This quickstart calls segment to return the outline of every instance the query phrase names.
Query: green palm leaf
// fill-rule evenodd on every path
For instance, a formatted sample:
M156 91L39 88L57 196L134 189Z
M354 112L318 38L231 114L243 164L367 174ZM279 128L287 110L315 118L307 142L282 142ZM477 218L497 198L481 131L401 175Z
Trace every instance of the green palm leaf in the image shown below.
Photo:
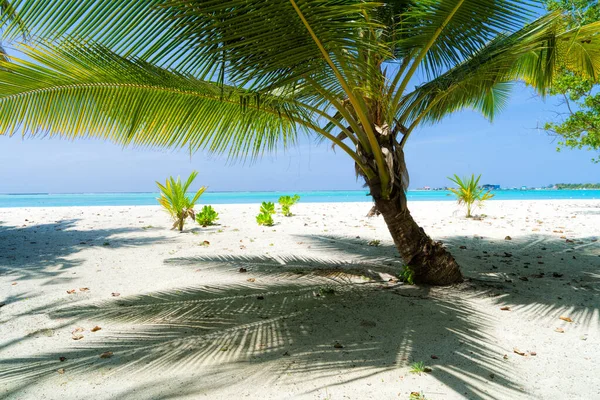
M24 45L23 50L35 63L14 59L9 63L3 63L0 72L0 127L4 133L10 135L20 130L25 134L38 134L60 135L68 138L93 137L112 140L119 143L145 146L184 147L194 151L201 148L218 153L226 152L233 156L249 155L256 157L266 150L274 150L278 144L289 145L295 142L298 129L294 120L305 118L308 112L283 95L278 96L213 83L163 69L141 60L132 60L116 55L100 45L89 44L85 47L70 40L59 47L40 44L33 47ZM29 107L34 102L37 107Z
M593 77L600 73L600 46L591 40L600 28L598 23L574 30L565 31L563 15L555 13L539 19L513 34L498 37L462 63L406 95L402 100L397 118L412 129L418 123L427 121L436 122L452 112L466 108L475 109L491 120L507 102L512 82L519 80L523 81L537 90L541 95L545 95L550 88L556 72L565 64L574 66L580 73Z
M323 45L338 67L360 63L354 56L358 49L385 52L385 46L363 38L362 30L382 28L374 21L369 21L364 17L382 4L352 0L340 0L332 1L314 0L276 1L272 2L240 0L219 1L197 0L141 0L137 1L123 0L14 0L14 6L23 22L35 36L55 41L76 32L78 36L103 45L122 55L139 57L161 66L175 69L183 73L192 73L201 78L212 78L224 82L226 73L229 82L239 84L249 83L273 86L274 81L298 81L304 74L313 73L320 75L329 68L315 39ZM4 36L13 39L21 36L16 24L12 22ZM346 74L353 68L344 68Z
M0 27L11 26L12 30L22 36L27 36L27 31L26 27L23 22L16 10L14 6L13 1L7 0L0 0Z
M21 20L10 22L8 17L4 15L2 22L9 25L3 34L5 38L13 40L22 36L21 24L27 27L32 36L44 38L48 40L55 40L77 31L78 36L101 43L112 48L115 52L137 56L151 57L161 55L167 58L175 53L175 49L187 44L178 37L182 31L161 6L165 4L166 0L138 0L134 1L122 0L14 0L11 5Z
M396 45L406 54L415 54L417 63L423 60L423 66L430 76L437 74L442 70L452 67L480 49L485 43L500 34L517 30L532 19L535 15L535 2L526 0L447 0L443 1L429 0L413 2L401 16L400 20L399 39Z

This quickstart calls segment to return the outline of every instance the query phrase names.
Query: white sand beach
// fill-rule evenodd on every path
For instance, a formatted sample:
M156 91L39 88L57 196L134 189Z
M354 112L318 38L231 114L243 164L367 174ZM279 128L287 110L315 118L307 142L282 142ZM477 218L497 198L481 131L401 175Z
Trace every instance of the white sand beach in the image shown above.
M254 220L259 205L214 205L220 215L219 226L202 228L188 220L185 233L172 232L169 217L158 207L85 207L0 209L0 398L5 399L366 399L409 399L410 392L422 392L427 399L600 399L600 201L567 200L563 201L491 201L479 212L487 215L481 219L467 219L454 202L411 202L413 216L435 240L441 240L455 255L467 280L459 285L445 288L415 287L394 280L402 265L381 217L365 219L370 203L297 204L290 219L277 214L274 228L259 227ZM420 361L433 370L428 373L410 374L411 364ZM368 245L379 239L380 246Z

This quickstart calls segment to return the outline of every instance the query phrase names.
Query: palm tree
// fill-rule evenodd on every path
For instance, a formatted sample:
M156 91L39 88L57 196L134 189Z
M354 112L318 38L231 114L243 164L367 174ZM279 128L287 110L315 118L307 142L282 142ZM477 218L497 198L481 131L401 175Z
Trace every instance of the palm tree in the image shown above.
M486 190L478 185L482 174L476 177L473 173L470 177L461 178L457 175L455 173L453 177L448 177L449 180L456 184L459 188L448 188L456 197L459 205L464 204L467 209L466 218L472 218L471 211L474 204L477 203L480 207L484 201L489 200L495 196L488 190Z
M206 187L201 187L191 199L187 195L191 185L197 176L199 172L193 171L185 182L181 181L180 177L174 178L172 176L167 179L164 185L158 182L156 182L160 192L160 196L157 200L163 208L172 218L174 222L172 229L177 229L182 233L185 221L188 217L195 221L196 213L194 208L201 195L205 192Z
M182 148L254 158L279 147L292 145L301 132L327 139L353 159L358 173L365 181L403 259L414 272L415 283L446 284L462 281L460 268L450 253L427 235L410 216L405 194L409 181L403 150L414 129L424 124L438 122L456 110L472 108L491 120L508 100L511 82L524 81L543 96L549 91L554 73L565 65L585 76L596 77L600 67L599 23L569 29L560 11L542 15L529 0L391 0L384 2L361 0L112 0L15 0L13 6L35 41L18 47L33 61L12 59L10 64L3 63L0 73L0 128L5 134L58 135L68 138L97 137L128 145ZM5 39L18 39L20 35L13 22L4 32Z

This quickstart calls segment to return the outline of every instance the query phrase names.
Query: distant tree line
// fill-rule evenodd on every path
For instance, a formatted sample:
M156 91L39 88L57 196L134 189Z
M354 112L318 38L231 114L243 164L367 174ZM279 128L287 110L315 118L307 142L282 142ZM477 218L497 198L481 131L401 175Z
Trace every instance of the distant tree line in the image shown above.
M561 183L555 185L557 189L572 189L570 190L577 189L600 189L600 183L596 183L594 184L590 183L580 184L582 183L576 184L571 184Z

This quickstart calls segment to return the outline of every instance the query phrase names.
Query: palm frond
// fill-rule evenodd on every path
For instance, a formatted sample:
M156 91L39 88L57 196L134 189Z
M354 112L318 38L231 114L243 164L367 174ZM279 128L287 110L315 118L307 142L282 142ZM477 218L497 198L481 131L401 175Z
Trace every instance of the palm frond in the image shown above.
M16 10L11 0L0 0L0 27L11 26L13 31L19 34L24 37L28 35L26 27Z
M125 144L179 148L185 148L194 151L201 149L216 153L227 153L233 157L258 157L265 151L294 143L298 132L297 121L306 118L309 112L280 90L278 95L221 85L164 69L141 60L122 57L97 44L89 43L85 45L71 40L55 46L42 43L21 48L34 62L14 59L9 63L0 63L0 128L4 134L12 135L16 132L33 135L58 135L72 139L79 137L95 137Z
M509 95L512 82L520 80L525 82L542 95L546 94L550 88L556 72L565 64L575 68L581 74L594 77L600 72L600 47L595 40L591 40L598 31L600 24L594 24L574 30L564 31L563 16L558 13L553 13L539 19L533 23L510 35L498 37L465 61L436 78L422 85L402 99L398 119L407 125L424 121L435 122L455 111L465 108L470 108L480 112L490 120L505 105Z
M339 67L347 73L353 70L350 65L361 61L356 56L358 50L385 52L385 47L374 41L365 39L361 31L382 28L379 24L366 18L381 3L352 0L306 0L266 2L261 0L234 0L224 1L202 0L147 0L133 1L61 0L14 0L14 7L24 23L35 36L53 41L74 33L79 37L102 44L121 55L138 57L163 67L173 68L183 73L191 73L203 79L213 78L221 82L261 84L273 85L275 81L297 81L304 75L329 69L315 40L303 22L307 23ZM13 22L4 36L13 40L20 35ZM302 15L295 9L294 3Z
M182 31L163 7L167 0L138 0L134 1L122 0L63 0L59 1L47 0L12 0L12 8L20 20L11 19L7 14L2 17L3 24L7 24L7 28L3 33L4 38L12 41L23 36L21 25L26 26L33 37L54 41L74 32L80 37L104 44L120 54L127 54L132 56L149 57L160 54L167 56L173 53L178 46L180 50L186 43L178 38Z
M418 65L422 60L422 66L431 78L444 70L453 67L478 50L488 41L500 34L517 30L534 18L536 14L534 8L537 3L527 0L426 0L412 3L399 17L398 40L394 45L402 51L401 56L413 54Z

